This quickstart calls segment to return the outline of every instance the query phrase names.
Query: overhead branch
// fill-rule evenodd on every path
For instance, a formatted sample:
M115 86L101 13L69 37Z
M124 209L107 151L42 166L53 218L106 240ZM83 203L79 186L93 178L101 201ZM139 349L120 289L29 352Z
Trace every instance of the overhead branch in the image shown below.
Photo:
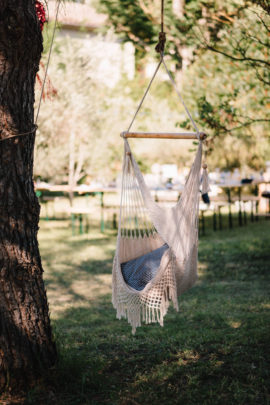
M221 54L227 57L232 60L242 62L249 62L252 64L259 64L263 65L270 66L270 62L269 62L266 60L248 57L245 57L245 56L241 58L234 56L226 52L221 50L214 47L209 44L207 44L207 49L208 49L216 53Z
M256 5L258 5L267 12L269 16L270 14L270 5L269 0L252 0L252 2Z
M248 121L240 124L240 125L230 129L223 126L224 131L218 132L221 133L229 133L233 132L242 128L248 127L254 124L259 122L264 123L270 122L270 119L251 119Z
M270 32L270 26L267 25L265 21L259 13L258 13L254 10L251 11L259 18L259 19L263 25L265 29L269 32Z

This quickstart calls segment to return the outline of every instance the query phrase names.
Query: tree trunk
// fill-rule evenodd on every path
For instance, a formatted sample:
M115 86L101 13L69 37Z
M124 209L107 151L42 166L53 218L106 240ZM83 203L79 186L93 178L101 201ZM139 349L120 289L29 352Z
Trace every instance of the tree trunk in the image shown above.
M52 337L46 294L42 277L43 271L38 247L37 236L39 216L39 204L34 192L33 175L33 153L35 133L0 141L0 391L8 387L21 389L34 382L45 369L53 365L56 359L56 349ZM36 15L34 0L0 0L0 140L15 134L31 131L34 126L34 85L42 50L42 37L39 22Z
M172 5L174 15L178 17L178 18L182 18L184 14L185 0L173 0Z

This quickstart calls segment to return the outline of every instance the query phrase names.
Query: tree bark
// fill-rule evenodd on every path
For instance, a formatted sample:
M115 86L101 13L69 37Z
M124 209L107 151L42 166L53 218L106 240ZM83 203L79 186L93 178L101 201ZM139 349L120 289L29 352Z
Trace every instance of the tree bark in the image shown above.
M53 365L56 359L56 350L51 331L46 293L42 276L43 271L38 247L37 236L40 207L34 191L33 176L33 154L35 133L0 141L0 391L9 388L24 388L35 381L45 369ZM42 50L42 37L39 22L36 15L34 0L0 0L0 140L12 135L31 131L34 126L34 86Z

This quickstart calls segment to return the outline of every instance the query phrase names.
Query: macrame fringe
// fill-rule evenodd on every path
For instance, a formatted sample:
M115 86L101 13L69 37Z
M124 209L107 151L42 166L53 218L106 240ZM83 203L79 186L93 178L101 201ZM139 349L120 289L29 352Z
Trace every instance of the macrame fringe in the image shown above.
M171 301L173 306L176 311L179 311L179 308L176 288L171 288L167 286L164 289L163 294L162 301L159 307L151 307L146 304L139 302L131 307L124 304L116 303L113 299L113 304L117 312L116 316L119 320L123 318L127 319L132 328L132 334L135 335L137 327L142 326L142 323L148 324L155 323L159 323L162 327L164 324L164 318L167 313Z
M179 309L177 293L177 284L175 276L177 263L172 253L170 253L170 258L169 262L163 270L163 276L147 291L140 294L128 293L124 286L120 294L119 287L119 285L113 277L113 286L112 303L117 312L116 316L118 319L125 318L132 327L132 334L136 334L136 328L141 326L143 323L148 324L158 322L162 327L164 318L167 313L171 301L176 311L180 310ZM116 278L119 270L121 271L117 257L114 258L114 274Z

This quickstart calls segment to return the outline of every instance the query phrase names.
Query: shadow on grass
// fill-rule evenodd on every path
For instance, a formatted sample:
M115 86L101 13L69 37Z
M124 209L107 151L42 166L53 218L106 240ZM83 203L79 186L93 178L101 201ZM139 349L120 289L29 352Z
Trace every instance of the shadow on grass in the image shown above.
M104 234L96 233L73 237L69 234L70 229L53 229L53 241L50 237L50 232L43 230L41 248L42 260L45 273L45 283L48 291L57 293L68 296L70 302L85 301L87 294L81 295L80 288L75 288L77 283L84 284L84 291L87 285L90 292L93 282L102 286L103 280L103 276L106 276L106 286L108 290L108 283L107 278L111 279L112 263L112 259L114 252L116 236L114 232Z
M111 236L105 236L102 238L89 238L76 240L71 238L64 240L60 237L61 238L55 240L55 248L57 252L64 256L67 255L67 256L71 254L79 257L81 253L89 246L93 247L97 246L102 249L105 254L109 254L111 256L113 250L111 246L108 246L108 242L111 241ZM48 262L53 261L56 253L55 251L51 250L51 246L49 244L48 248L43 248L43 254Z
M58 364L49 377L49 386L55 394L56 404L165 404L212 404L223 403L244 404L258 404L267 403L267 356L269 352L267 322L269 314L256 295L245 291L245 287L237 287L237 294L228 286L220 286L214 289L206 286L198 286L182 296L180 314L170 310L163 329L156 325L142 326L133 337L126 321L115 320L115 312L112 308L109 296L103 297L86 308L69 309L63 313L62 317L53 323L60 355Z
M270 260L270 224L267 220L262 223L251 224L250 226L219 232L212 232L208 237L200 240L199 253L199 260L204 270L201 275L208 280L243 280L256 281L258 277L263 278L268 278L269 274Z
M269 389L269 294L266 282L269 278L269 244L270 238L267 222L245 228L245 232L239 229L212 234L200 242L200 267L201 276L196 286L181 296L179 314L170 309L163 329L157 325L150 325L139 328L135 336L131 336L131 329L125 320L116 320L110 295L102 295L90 302L84 299L83 304L75 308L69 308L62 312L53 324L59 355L58 363L47 378L46 389L29 392L27 403L67 405L84 404L136 405L159 404L225 404L262 405L270 402ZM110 258L104 260L80 261L78 274L56 276L56 270L54 282L71 289L72 277L84 277L86 273L96 278L101 274L108 274ZM109 247L107 254L113 256Z

